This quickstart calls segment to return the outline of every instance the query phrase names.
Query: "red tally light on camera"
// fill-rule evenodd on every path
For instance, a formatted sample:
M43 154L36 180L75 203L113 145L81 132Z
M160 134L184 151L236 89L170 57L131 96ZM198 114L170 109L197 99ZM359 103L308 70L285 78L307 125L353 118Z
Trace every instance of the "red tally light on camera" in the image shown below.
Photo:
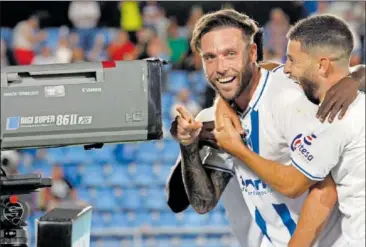
M112 68L116 67L116 65L114 61L102 61L102 67L105 68Z
M14 195L10 196L9 200L12 204L16 204L18 201L18 196Z

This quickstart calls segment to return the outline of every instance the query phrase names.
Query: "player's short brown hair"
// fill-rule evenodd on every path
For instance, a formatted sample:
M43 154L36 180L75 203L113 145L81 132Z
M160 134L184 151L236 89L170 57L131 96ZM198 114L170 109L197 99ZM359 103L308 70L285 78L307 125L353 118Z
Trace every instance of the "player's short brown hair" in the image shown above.
M201 39L203 35L213 30L221 28L230 27L235 27L241 29L243 33L244 38L248 41L253 42L253 37L258 31L258 27L255 21L248 16L237 11L232 9L225 9L206 14L199 19L196 23L192 33L191 43L190 41L191 48L194 52L198 52L200 48L201 44Z

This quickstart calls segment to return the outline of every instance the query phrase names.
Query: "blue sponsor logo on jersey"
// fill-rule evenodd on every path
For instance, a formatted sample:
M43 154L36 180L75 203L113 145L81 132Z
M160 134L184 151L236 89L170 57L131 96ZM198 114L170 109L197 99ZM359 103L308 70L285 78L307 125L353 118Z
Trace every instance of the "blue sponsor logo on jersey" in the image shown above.
M306 147L307 146L311 146L313 141L313 140L317 138L317 136L313 134L303 137L303 135L302 134L298 134L293 140L290 146L290 147L293 152L297 151L302 155L309 161L310 161L314 158L313 156Z
M244 191L248 193L250 195L264 195L272 192L272 188L268 187L266 183L259 179L245 179L241 176L240 176L242 188L242 191Z

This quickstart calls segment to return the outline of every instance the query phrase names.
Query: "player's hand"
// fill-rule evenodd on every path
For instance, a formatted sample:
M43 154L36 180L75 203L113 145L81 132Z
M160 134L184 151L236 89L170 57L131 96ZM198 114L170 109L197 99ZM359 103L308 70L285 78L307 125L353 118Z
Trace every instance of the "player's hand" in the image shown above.
M203 125L199 134L199 147L207 146L211 147L215 149L219 149L219 147L216 142L216 139L213 133L215 126L214 121L210 121L208 122L204 122L202 123Z
M241 142L242 144L242 138L240 134L235 128L231 120L228 116L225 116L223 120L223 126L220 128L216 128L214 131L214 135L216 139L216 141L219 147L223 149L229 153L233 153L234 149L239 146Z
M319 108L317 113L317 117L321 122L325 121L329 114L328 120L331 124L336 116L339 112L338 118L341 120L347 111L350 104L355 100L357 96L360 83L356 81L350 77L346 77L331 87L327 92L324 100Z
M176 109L178 113L178 115L175 120L172 124L170 131L172 135L177 141L183 145L189 145L193 143L197 140L200 133L202 127L202 123L198 121L195 121L194 117L182 106L177 106Z
M224 125L225 116L226 117L228 117L232 123L235 129L241 134L245 133L244 132L243 128L242 128L240 119L238 115L229 105L226 101L219 96L216 102L215 107L215 123L216 129L222 129Z

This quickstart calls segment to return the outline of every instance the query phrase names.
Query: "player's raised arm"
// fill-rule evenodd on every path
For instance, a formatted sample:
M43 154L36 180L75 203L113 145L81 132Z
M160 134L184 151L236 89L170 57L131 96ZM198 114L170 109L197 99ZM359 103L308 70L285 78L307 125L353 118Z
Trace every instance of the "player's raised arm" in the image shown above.
M179 114L175 121L173 122L171 130L172 136L180 143L181 155L181 164L182 178L188 200L192 206L198 213L203 214L208 212L216 206L220 197L232 175L230 173L213 169L205 169L199 152L200 151L199 136L202 129L202 123L194 119L188 111L182 107L178 105L177 110Z

